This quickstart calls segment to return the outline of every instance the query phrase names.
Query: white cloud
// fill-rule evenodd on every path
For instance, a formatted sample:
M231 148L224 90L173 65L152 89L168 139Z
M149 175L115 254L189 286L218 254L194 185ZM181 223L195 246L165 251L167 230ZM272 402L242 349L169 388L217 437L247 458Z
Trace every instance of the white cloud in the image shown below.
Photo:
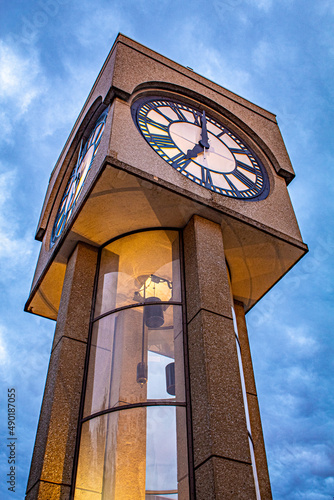
M2 270L1 275L1 280L5 279L7 275L15 266L24 266L28 261L32 251L32 241L31 237L17 236L19 227L14 215L13 211L8 208L12 205L13 192L15 187L15 172L5 172L0 174L0 262Z
M315 444L311 445L307 442L301 443L293 440L289 442L280 443L275 450L275 458L273 458L273 466L271 472L272 479L279 481L281 485L282 498L287 498L288 496L284 497L284 490L290 489L292 485L297 485L301 496L296 495L292 498L304 498L317 500L329 498L326 494L330 489L333 483L330 447L325 444ZM282 472L287 469L291 471L290 475L286 484L282 483ZM311 488L318 492L316 494L311 492ZM303 478L303 483L300 482L300 478Z
M222 47L218 45L216 49L208 45L205 40L202 42L198 35L202 29L202 20L199 18L192 18L190 23L182 21L182 38L178 38L174 50L180 55L179 46L181 44L188 49L184 53L182 64L193 68L195 72L200 74L220 85L228 89L232 89L237 94L246 94L250 78L249 72L243 69L239 69L238 61L233 65L229 62L230 56L226 55Z
M0 372L1 380L9 384L16 382L20 384L21 389L28 386L32 396L35 397L35 385L43 385L47 361L49 356L48 352L52 335L52 325L40 323L38 331L34 332L33 327L38 328L39 321L34 318L29 327L29 321L26 321L27 332L21 329L14 322L10 328L0 323ZM35 380L35 375L40 373L42 376Z
M126 33L130 33L132 23L121 16L115 3L102 6L98 9L91 9L91 5L89 2L88 6L83 3L82 6L85 10L90 9L90 16L83 16L82 22L78 23L73 30L73 35L83 47L92 49L92 46L101 48L105 45L109 45L110 43L116 36L119 31ZM147 1L145 0L144 4L147 8Z
M267 41L261 40L257 45L254 50L253 53L253 62L255 66L262 70L266 68L268 65L272 63L273 52L272 54L273 49Z
M37 53L31 48L23 54L16 48L15 44L11 45L0 39L0 102L2 109L0 116L0 121L2 129L2 138L6 140L10 140L13 127L30 108L33 101L44 92L45 79L42 73Z
M32 51L28 54L22 55L18 53L13 46L8 45L4 42L0 40L0 100L10 99L17 100L17 107L20 114L26 112L32 100L38 96L42 90L41 79L41 71L37 55Z
M239 11L238 14L241 15L246 11L245 4L246 3L250 4L251 7L254 7L267 13L270 11L273 5L273 0L217 0L213 0L213 4L218 14L223 16L228 9L232 10ZM245 20L248 18L245 16Z
M308 332L305 330L305 326L300 326L298 327L286 327L286 334L291 345L291 348L297 349L299 353L306 355L314 355L318 348L316 340L310 336Z
M300 51L290 38L276 36L273 34L272 40L263 39L258 42L253 49L252 60L255 67L262 71L266 71L272 68L272 71L276 72L278 78L283 78L284 74L281 69L286 69L296 64L300 55ZM299 80L295 78L292 82L295 89L299 84ZM291 81L289 81L290 85L291 88Z
M8 363L8 354L6 346L4 341L5 329L3 326L0 326L0 365L2 369L5 368Z
M84 63L79 61L75 66L72 61L67 64L65 58L62 62L62 75L56 73L49 77L47 67L42 66L38 52L32 44L25 46L18 44L12 40L8 43L0 39L0 121L1 133L0 142L14 143L17 139L17 127L24 128L25 139L29 138L35 143L35 147L43 148L43 139L64 128L69 132L70 126L75 120L89 90L94 80L95 73L90 75Z
M251 0L251 4L258 8L260 10L262 10L266 12L269 12L273 4L273 1L271 0Z
M322 2L318 2L316 7L318 8L316 10L319 15L326 16L334 16L334 5L332 0L322 0Z
M250 76L248 72L240 69L232 68L224 58L221 51L217 50L209 49L203 46L198 48L201 53L200 64L199 68L201 73L202 74L228 89L233 89L233 92L241 94L246 92L247 85L249 82Z

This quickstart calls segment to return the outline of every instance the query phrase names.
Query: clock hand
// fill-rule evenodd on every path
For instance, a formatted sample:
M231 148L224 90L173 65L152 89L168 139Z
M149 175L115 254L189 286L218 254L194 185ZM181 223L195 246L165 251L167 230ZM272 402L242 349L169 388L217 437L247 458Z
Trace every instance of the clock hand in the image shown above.
M199 155L197 154L203 153L204 149L204 147L199 143L195 145L194 148L188 150L186 156L186 158L190 159L191 158L195 158Z
M201 138L198 143L193 148L188 150L187 153L186 157L189 158L194 158L198 156L198 154L205 152L205 148L209 147L207 134L206 125L205 115L205 111L203 111L203 114L201 118L201 123L202 129Z
M201 119L202 130L201 139L199 142L200 145L204 148L209 149L210 145L209 146L209 142L207 130L206 121L205 111L204 110Z
M207 130L206 121L205 111L204 110L201 119L201 127L202 129L201 138L198 144L195 145L193 149L188 149L186 157L189 158L194 158L198 156L198 154L205 152L206 149L209 149L210 146L208 136Z

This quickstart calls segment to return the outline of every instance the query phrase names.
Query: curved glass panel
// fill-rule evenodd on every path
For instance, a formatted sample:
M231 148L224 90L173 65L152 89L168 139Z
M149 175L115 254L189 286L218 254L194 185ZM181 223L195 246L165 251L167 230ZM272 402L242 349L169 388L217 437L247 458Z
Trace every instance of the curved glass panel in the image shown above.
M185 418L185 408L177 407L156 406L139 408L115 412L92 419L83 424L75 493L74 500L185 500L189 498L188 490L186 433Z
M126 236L111 243L102 251L90 349L83 417L92 417L82 423L80 447L75 494L75 499L128 500L189 500L185 388L181 292L178 231L153 230ZM107 412L102 415L95 415L102 411Z
M117 240L111 243L102 250L98 285L95 309L95 317L117 308L133 304L152 302L154 298L158 301L181 301L179 250L178 232L174 231L157 230L133 234Z
M93 328L84 411L84 417L108 408L152 400L173 400L181 402L185 402L184 364L183 359L182 314L181 306L166 305L165 310L158 310L164 322L159 326L146 326L154 318L156 305L147 305L123 310L109 315L95 322Z

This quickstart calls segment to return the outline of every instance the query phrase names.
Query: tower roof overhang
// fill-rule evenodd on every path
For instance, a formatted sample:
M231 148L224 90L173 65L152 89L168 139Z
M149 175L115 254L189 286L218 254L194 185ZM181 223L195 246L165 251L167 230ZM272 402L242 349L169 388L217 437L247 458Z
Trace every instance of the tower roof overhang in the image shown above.
M177 228L182 229L193 215L199 215L220 224L222 228L226 259L229 267L234 298L243 303L247 312L279 280L290 270L307 251L307 246L300 240L234 212L231 208L215 205L213 200L209 205L194 193L192 195L176 186L149 174L141 175L129 166L110 156L105 158L102 166L80 204L80 210L76 210L66 229L57 243L43 271L36 279L25 307L27 311L56 320L59 306L67 262L78 242L84 242L98 248L111 239L127 233L145 228Z

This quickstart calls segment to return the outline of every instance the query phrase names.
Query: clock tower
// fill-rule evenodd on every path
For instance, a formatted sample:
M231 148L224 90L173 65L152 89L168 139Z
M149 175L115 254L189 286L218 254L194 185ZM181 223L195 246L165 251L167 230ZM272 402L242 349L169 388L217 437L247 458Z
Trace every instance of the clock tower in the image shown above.
M273 114L120 34L116 39L53 170L36 232L42 247L25 310L57 321L26 495L27 499L147 500L272 499L246 324L244 315L308 250L303 243L286 187L295 175Z

